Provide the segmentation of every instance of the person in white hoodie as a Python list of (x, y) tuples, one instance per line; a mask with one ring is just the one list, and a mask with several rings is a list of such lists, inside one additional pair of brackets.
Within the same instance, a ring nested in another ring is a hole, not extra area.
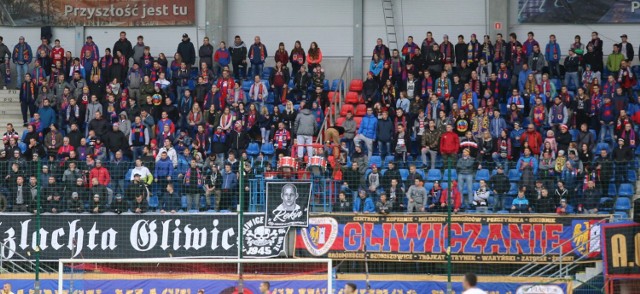
[(168, 157), (172, 161), (174, 168), (177, 168), (178, 162), (177, 154), (175, 149), (173, 148), (170, 140), (165, 138), (164, 142), (164, 146), (158, 150), (158, 153), (156, 157), (156, 161), (160, 160), (162, 152), (166, 152)]
[(130, 181), (133, 181), (136, 174), (138, 174), (141, 176), (141, 180), (146, 183), (149, 184), (153, 183), (153, 176), (149, 169), (147, 167), (143, 166), (142, 160), (139, 158), (135, 160), (135, 166), (132, 170), (131, 174)]
[(466, 294), (487, 294), (487, 292), (477, 287), (477, 278), (476, 274), (472, 273), (466, 273), (464, 276), (463, 283), (463, 287), (464, 291), (461, 293)]

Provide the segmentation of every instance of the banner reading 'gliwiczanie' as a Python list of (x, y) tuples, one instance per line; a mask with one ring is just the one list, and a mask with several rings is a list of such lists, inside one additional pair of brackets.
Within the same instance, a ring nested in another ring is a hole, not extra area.
[[(604, 216), (575, 216), (533, 215), (457, 215), (452, 218), (451, 252), (453, 262), (468, 263), (473, 262), (496, 263), (526, 263), (536, 260), (546, 253), (550, 253), (540, 262), (555, 262), (558, 258), (558, 248), (561, 244), (563, 253), (578, 247), (576, 254), (564, 256), (563, 262), (570, 262), (583, 255), (596, 256), (600, 251), (600, 226), (597, 222)], [(296, 229), (295, 257), (323, 257), (347, 260), (364, 260), (391, 261), (446, 262), (447, 234), (446, 215), (391, 215), (387, 216), (371, 215), (334, 215), (312, 216), (309, 221), (309, 227)]]
[(38, 1), (6, 1), (3, 5), (5, 9), (0, 9), (0, 25), (5, 26), (107, 26), (131, 27), (150, 26), (186, 26), (195, 24), (195, 0), (172, 1), (168, 0), (139, 0), (135, 1), (109, 0), (42, 0)]

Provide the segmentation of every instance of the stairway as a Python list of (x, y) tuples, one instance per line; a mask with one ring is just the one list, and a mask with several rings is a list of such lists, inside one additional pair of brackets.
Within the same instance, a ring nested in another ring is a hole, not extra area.
[(574, 283), (574, 293), (581, 293), (585, 294), (590, 293), (603, 293), (597, 289), (601, 289), (604, 287), (603, 266), (603, 261), (596, 261), (593, 267), (586, 267), (584, 272), (579, 272), (575, 274)]
[(395, 25), (394, 11), (393, 6), (393, 0), (382, 0), (382, 4), (384, 19), (385, 29), (387, 36), (387, 45), (390, 50), (398, 49), (397, 33)]
[(12, 123), (17, 132), (21, 134), (24, 129), (27, 129), (22, 126), (22, 118), (20, 105), (19, 100), (19, 91), (14, 89), (10, 90), (0, 90), (0, 135), (5, 132), (5, 128), (7, 123)]

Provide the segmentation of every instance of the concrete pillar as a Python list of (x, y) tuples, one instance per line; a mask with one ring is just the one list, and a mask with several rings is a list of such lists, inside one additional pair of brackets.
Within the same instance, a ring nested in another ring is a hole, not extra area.
[(356, 79), (363, 79), (363, 8), (363, 0), (354, 0), (353, 3), (354, 4), (353, 11), (353, 66), (352, 77)]
[[(221, 41), (225, 41), (228, 45), (233, 41), (228, 39), (228, 16), (229, 0), (207, 0), (204, 8), (205, 12), (205, 33), (209, 38), (212, 45), (217, 49), (217, 44)], [(198, 3), (202, 3), (200, 0)]]
[[(509, 0), (485, 0), (487, 12), (487, 30), (486, 30), (492, 41), (495, 41), (495, 35), (502, 32), (504, 40), (508, 40), (509, 16)], [(495, 28), (496, 23), (499, 23), (503, 26), (499, 29)]]

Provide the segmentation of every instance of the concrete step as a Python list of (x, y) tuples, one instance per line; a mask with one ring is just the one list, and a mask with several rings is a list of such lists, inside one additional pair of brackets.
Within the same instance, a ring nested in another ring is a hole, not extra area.
[(0, 90), (0, 103), (9, 103), (14, 102), (18, 103), (19, 101), (19, 91), (14, 89), (12, 90)]

